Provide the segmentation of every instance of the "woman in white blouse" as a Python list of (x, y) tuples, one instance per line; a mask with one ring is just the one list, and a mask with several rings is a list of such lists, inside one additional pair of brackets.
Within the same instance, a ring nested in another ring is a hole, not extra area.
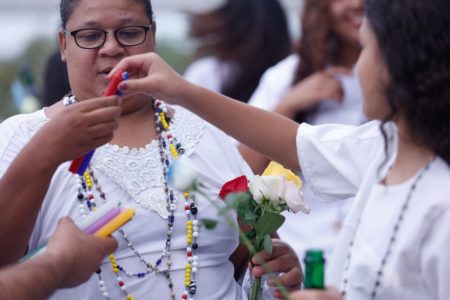
[(314, 192), (325, 199), (343, 199), (351, 196), (355, 197), (345, 221), (331, 264), (327, 284), (339, 288), (341, 293), (334, 290), (301, 292), (293, 295), (293, 299), (340, 299), (355, 300), (378, 299), (422, 299), (445, 300), (450, 296), (450, 260), (448, 254), (450, 250), (450, 142), (449, 138), (450, 120), (450, 65), (448, 61), (450, 50), (450, 31), (443, 29), (450, 28), (449, 0), (365, 0), (366, 18), (360, 31), (363, 49), (358, 62), (358, 72), (364, 95), (364, 111), (367, 117), (377, 120), (358, 127), (339, 125), (312, 126), (305, 124), (299, 125), (289, 119), (240, 103), (185, 82), (154, 54), (126, 58), (117, 66), (132, 71), (139, 67), (145, 78), (123, 82), (119, 89), (126, 92), (145, 92), (184, 106), (217, 125), (242, 142), (293, 169), (301, 170)]
[[(305, 122), (314, 125), (333, 123), (338, 124), (361, 125), (365, 120), (362, 110), (362, 94), (358, 79), (353, 69), (361, 49), (358, 37), (358, 31), (362, 22), (362, 1), (348, 0), (337, 1), (319, 0), (305, 0), (302, 18), (302, 37), (295, 49), (294, 53), (265, 72), (255, 92), (250, 99), (249, 104), (281, 114), (300, 123)], [(305, 250), (312, 248), (324, 250), (326, 259), (330, 258), (336, 242), (351, 199), (326, 203), (317, 199), (306, 182), (303, 190), (306, 202), (312, 208), (309, 218), (288, 213), (284, 214), (286, 221), (278, 231), (279, 236), (291, 245), (299, 257), (304, 257)], [(258, 174), (262, 173), (269, 161), (265, 156), (241, 144), (240, 151), (254, 172)]]

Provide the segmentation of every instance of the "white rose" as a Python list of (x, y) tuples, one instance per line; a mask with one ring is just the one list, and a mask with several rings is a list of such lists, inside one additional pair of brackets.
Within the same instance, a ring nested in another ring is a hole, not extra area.
[(175, 190), (179, 191), (184, 192), (188, 191), (194, 184), (198, 177), (198, 173), (193, 162), (189, 157), (185, 156), (181, 156), (181, 157), (177, 159), (174, 163), (170, 165), (167, 175), (168, 184)]
[(300, 211), (307, 214), (310, 212), (310, 208), (305, 204), (302, 190), (298, 188), (298, 187), (295, 183), (291, 181), (287, 181), (283, 180), (283, 191), (284, 195), (282, 197), (285, 201), (289, 208), (292, 212), (296, 213)]
[(278, 193), (279, 187), (281, 183), (281, 178), (278, 176), (262, 176), (256, 175), (249, 181), (249, 188), (250, 192), (253, 196), (254, 200), (259, 204), (262, 202), (263, 198), (269, 199), (276, 206), (280, 201)]

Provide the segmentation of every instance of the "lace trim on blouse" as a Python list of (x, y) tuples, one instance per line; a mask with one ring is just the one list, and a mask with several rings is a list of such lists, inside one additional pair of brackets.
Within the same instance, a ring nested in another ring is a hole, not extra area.
[[(141, 149), (116, 146), (118, 145), (107, 144), (97, 149), (91, 162), (91, 167), (102, 173), (130, 195), (132, 199), (142, 207), (156, 212), (163, 218), (170, 216), (166, 206), (166, 195), (164, 191), (164, 178), (161, 165), (158, 141), (154, 140)], [(185, 150), (186, 155), (191, 155), (195, 150), (203, 134), (206, 122), (186, 110), (177, 107), (171, 122), (171, 130), (182, 145)], [(43, 112), (36, 118), (32, 118), (25, 120), (24, 124), (29, 131), (36, 132), (49, 120)]]
[[(158, 141), (154, 140), (144, 147), (137, 149), (108, 144), (102, 147), (97, 149), (92, 161), (91, 166), (101, 172), (129, 194), (141, 207), (157, 212), (161, 217), (166, 218), (169, 216), (164, 188), (164, 183), (165, 179), (163, 175), (159, 151)], [(186, 150), (186, 155), (193, 153), (203, 134), (203, 131), (206, 124), (203, 120), (184, 110), (177, 109), (171, 121), (171, 130)]]

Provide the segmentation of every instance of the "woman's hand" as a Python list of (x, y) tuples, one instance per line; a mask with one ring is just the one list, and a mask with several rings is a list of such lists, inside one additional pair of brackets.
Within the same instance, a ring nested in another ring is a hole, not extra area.
[[(296, 254), (290, 246), (284, 242), (278, 239), (273, 239), (273, 253), (270, 255), (264, 251), (260, 252), (252, 258), (251, 262), (253, 266), (252, 272), (255, 277), (260, 277), (267, 273), (262, 266), (261, 259), (265, 261), (271, 273), (285, 273), (277, 278), (280, 284), (285, 287), (288, 292), (299, 290), (303, 277), (300, 263)], [(282, 295), (277, 289), (274, 294), (274, 296), (280, 299), (284, 299)], [(273, 287), (277, 285), (269, 278), (268, 284)]]
[(298, 112), (305, 111), (313, 107), (323, 100), (334, 100), (341, 104), (344, 94), (341, 82), (335, 77), (339, 75), (350, 75), (350, 70), (340, 67), (331, 67), (325, 70), (317, 72), (297, 83), (282, 100), (280, 104), (275, 109), (276, 112), (292, 119)]
[(177, 104), (177, 101), (182, 95), (189, 83), (185, 80), (155, 53), (147, 53), (143, 54), (126, 57), (115, 66), (108, 75), (108, 80), (118, 70), (124, 70), (128, 72), (130, 79), (121, 82), (118, 87), (121, 92), (126, 96), (138, 93), (147, 94), (171, 104)]
[(55, 273), (59, 274), (58, 279), (60, 283), (57, 288), (73, 287), (85, 282), (99, 267), (105, 256), (113, 252), (117, 247), (117, 241), (112, 237), (102, 238), (86, 234), (78, 229), (70, 218), (66, 217), (59, 221), (55, 232), (50, 239), (48, 246), (44, 254), (52, 259), (52, 263), (56, 268)]
[(323, 291), (315, 290), (305, 290), (297, 292), (294, 293), (290, 295), (291, 300), (342, 300), (344, 299), (338, 291), (334, 288), (327, 288), (327, 289)]
[(70, 160), (85, 154), (91, 150), (104, 144), (112, 139), (114, 130), (118, 128), (118, 119), (121, 113), (120, 102), (122, 101), (116, 96), (97, 98), (79, 102), (63, 108), (54, 114), (48, 123), (38, 132), (33, 140), (36, 141), (38, 147), (45, 145), (44, 152), (48, 161), (57, 164)]

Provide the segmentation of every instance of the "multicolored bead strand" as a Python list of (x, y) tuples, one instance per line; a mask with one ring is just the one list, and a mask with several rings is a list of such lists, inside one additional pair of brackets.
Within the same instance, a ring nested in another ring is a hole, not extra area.
[[(161, 274), (167, 279), (171, 299), (175, 300), (176, 296), (171, 276), (172, 260), (171, 256), (172, 236), (174, 232), (175, 213), (177, 209), (177, 194), (167, 185), (167, 172), (172, 161), (177, 159), (186, 152), (170, 130), (170, 119), (167, 114), (168, 109), (159, 100), (153, 100), (153, 107), (155, 114), (155, 124), (158, 135), (159, 149), (162, 166), (163, 175), (165, 179), (164, 184), (164, 189), (166, 196), (167, 209), (169, 213), (167, 220), (167, 233), (165, 246), (161, 254), (154, 264), (148, 263), (139, 252), (122, 228), (118, 231), (128, 247), (142, 264), (146, 270), (139, 272), (132, 272), (127, 270), (117, 262), (115, 257), (112, 253), (109, 258), (112, 270), (116, 277), (117, 285), (125, 296), (125, 300), (133, 300), (132, 295), (128, 293), (124, 277), (143, 279), (151, 273)], [(186, 251), (185, 288), (181, 295), (181, 299), (192, 299), (197, 291), (196, 275), (198, 268), (198, 256), (196, 255), (198, 247), (199, 223), (197, 218), (198, 210), (195, 201), (195, 194), (183, 193), (185, 201), (184, 211), (187, 218), (186, 225)], [(97, 204), (95, 195), (99, 196), (105, 203), (107, 199), (98, 182), (93, 170), (89, 167), (83, 176), (76, 175), (77, 198), (80, 202), (80, 213), (83, 218), (91, 211), (96, 211)], [(111, 300), (102, 276), (102, 269), (98, 269), (97, 273), (100, 292), (105, 299)], [(159, 270), (165, 262), (167, 270)], [(77, 102), (72, 97), (68, 104)]]
[[(186, 249), (186, 255), (187, 263), (185, 269), (185, 290), (181, 296), (181, 299), (193, 299), (193, 298), (197, 291), (196, 275), (198, 263), (198, 256), (194, 255), (197, 251), (198, 247), (197, 239), (199, 234), (197, 217), (198, 211), (195, 201), (195, 196), (187, 192), (183, 194), (185, 201), (184, 209), (187, 217), (186, 228), (186, 240), (187, 244)], [(167, 124), (167, 110), (161, 101), (155, 99), (153, 103), (154, 107), (155, 115), (157, 117), (156, 124), (156, 128), (160, 133), (159, 137), (161, 149), (163, 164), (163, 166), (165, 161), (166, 166), (169, 166), (169, 159), (168, 155), (164, 153), (163, 148), (172, 155), (173, 159), (178, 159), (179, 155), (185, 152), (181, 145), (177, 140), (173, 133), (169, 132), (169, 127), (164, 125)], [(193, 264), (195, 261), (195, 270)], [(166, 170), (164, 176), (166, 177)], [(166, 137), (166, 142), (164, 139)]]

